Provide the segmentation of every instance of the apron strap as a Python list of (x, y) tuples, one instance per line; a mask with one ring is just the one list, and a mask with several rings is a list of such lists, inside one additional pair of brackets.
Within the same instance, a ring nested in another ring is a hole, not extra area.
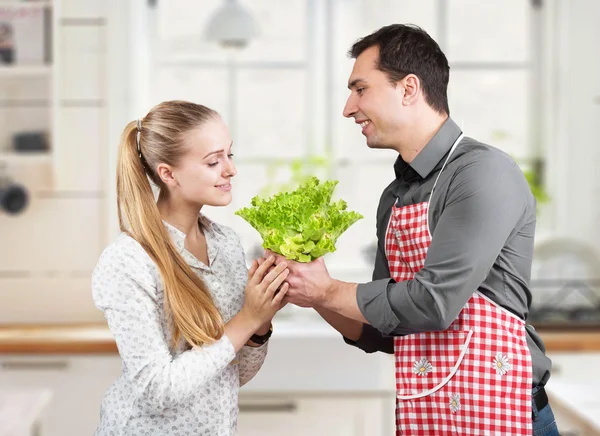
[[(435, 188), (443, 170), (444, 170), (451, 156), (460, 142), (464, 136), (464, 133), (461, 133), (452, 146), (446, 159), (435, 180), (429, 199), (430, 204)], [(430, 239), (432, 237), (429, 225), (429, 208), (428, 206), (427, 215), (427, 227)]]

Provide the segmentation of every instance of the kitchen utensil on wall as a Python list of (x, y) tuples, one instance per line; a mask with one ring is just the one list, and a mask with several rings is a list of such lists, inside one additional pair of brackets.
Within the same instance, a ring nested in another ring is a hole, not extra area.
[(13, 149), (18, 152), (34, 152), (47, 151), (48, 147), (47, 134), (43, 132), (35, 132), (21, 132), (13, 135)]
[(28, 192), (25, 187), (12, 181), (12, 180), (7, 177), (0, 177), (0, 209), (6, 213), (12, 215), (16, 215), (22, 213), (28, 205), (29, 199)]

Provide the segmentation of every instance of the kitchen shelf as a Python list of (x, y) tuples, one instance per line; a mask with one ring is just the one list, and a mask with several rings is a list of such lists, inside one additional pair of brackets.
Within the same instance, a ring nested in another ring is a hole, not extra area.
[[(51, 66), (44, 65), (36, 66), (24, 66), (19, 65), (15, 66), (0, 66), (0, 78), (11, 78), (32, 77), (49, 76), (52, 72)], [(0, 3), (0, 8), (2, 7)]]
[(35, 1), (16, 1), (0, 1), (0, 8), (8, 7), (11, 8), (22, 8), (24, 7), (35, 8), (52, 7), (53, 2), (49, 0)]
[(18, 164), (42, 164), (51, 163), (52, 159), (52, 156), (50, 152), (0, 152), (0, 164), (4, 163), (9, 165)]

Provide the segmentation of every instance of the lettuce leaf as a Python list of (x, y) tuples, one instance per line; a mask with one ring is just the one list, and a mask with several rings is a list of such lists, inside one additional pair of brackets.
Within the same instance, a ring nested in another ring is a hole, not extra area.
[(284, 192), (276, 194), (267, 199), (261, 199), (258, 195), (251, 200), (251, 207), (243, 208), (235, 212), (259, 232), (263, 240), (263, 247), (284, 256), (288, 259), (303, 262), (309, 262), (328, 253), (336, 251), (335, 245), (339, 236), (358, 220), (364, 217), (355, 211), (347, 211), (347, 204), (343, 199), (331, 203), (331, 198), (338, 181), (330, 180), (321, 183), (317, 177), (311, 177), (292, 192)]

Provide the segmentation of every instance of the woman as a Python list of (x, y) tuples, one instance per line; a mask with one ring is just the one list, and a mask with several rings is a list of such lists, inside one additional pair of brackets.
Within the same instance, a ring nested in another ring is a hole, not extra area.
[[(168, 101), (155, 106), (143, 119), (129, 123), (123, 133), (117, 165), (117, 194), (121, 234), (103, 252), (93, 274), (92, 285), (95, 304), (105, 315), (123, 361), (123, 372), (104, 396), (101, 411), (101, 423), (95, 435), (236, 435), (239, 386), (248, 382), (259, 370), (266, 356), (271, 319), (280, 308), (288, 287), (284, 282), (289, 272), (284, 264), (273, 268), (273, 257), (260, 265), (255, 261), (247, 272), (242, 246), (231, 228), (213, 222), (199, 212), (203, 206), (225, 206), (231, 202), (231, 179), (236, 173), (231, 151), (232, 142), (227, 127), (216, 112), (203, 106), (183, 101)], [(156, 202), (149, 179), (160, 189)]]

